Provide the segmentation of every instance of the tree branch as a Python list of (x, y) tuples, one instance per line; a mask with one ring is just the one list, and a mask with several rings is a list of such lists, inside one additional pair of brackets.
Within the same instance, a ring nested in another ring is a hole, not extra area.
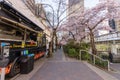
[(97, 26), (106, 19), (105, 17), (103, 18), (99, 21), (91, 28), (92, 30), (96, 28), (96, 26)]
[(58, 28), (60, 23), (73, 14), (82, 7), (80, 5), (80, 7), (74, 10), (66, 16), (59, 21), (56, 28)]

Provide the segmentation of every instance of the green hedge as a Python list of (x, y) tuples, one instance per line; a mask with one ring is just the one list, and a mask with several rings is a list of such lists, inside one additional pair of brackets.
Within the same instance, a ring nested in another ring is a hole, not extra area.
[(77, 57), (78, 55), (78, 54), (74, 48), (72, 48), (68, 50), (68, 56), (71, 57)]
[(107, 67), (108, 63), (107, 61), (102, 61), (98, 59), (95, 59), (95, 65), (96, 65), (105, 69), (107, 69), (108, 65)]
[[(90, 48), (89, 47), (89, 44), (85, 43), (75, 43), (74, 41), (69, 41), (65, 46), (64, 44), (63, 49), (67, 56), (74, 58), (80, 59), (79, 51), (82, 50), (87, 50), (85, 51), (82, 51), (81, 54), (81, 60), (85, 60), (92, 64), (94, 64), (94, 62), (93, 55), (87, 53), (86, 51)], [(96, 58), (95, 61), (95, 65), (96, 65), (105, 69), (109, 66), (107, 66), (108, 64), (108, 62), (107, 61), (103, 61), (99, 60), (99, 58)], [(108, 58), (108, 55), (104, 54), (102, 54), (98, 56), (102, 57), (100, 58), (106, 59)]]
[[(83, 42), (81, 43), (74, 43), (76, 42), (72, 40), (68, 40), (70, 41), (65, 45), (63, 47), (64, 52), (70, 57), (76, 58), (79, 59), (79, 53), (80, 49), (82, 50), (86, 50), (90, 47), (89, 46), (88, 44)], [(86, 56), (86, 55), (85, 54), (85, 56)], [(84, 56), (83, 57), (84, 59)]]

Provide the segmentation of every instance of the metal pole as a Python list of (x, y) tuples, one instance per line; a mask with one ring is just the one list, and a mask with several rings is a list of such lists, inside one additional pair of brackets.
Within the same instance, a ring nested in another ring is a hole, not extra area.
[(1, 75), (1, 80), (5, 80), (5, 68), (6, 67), (2, 68)]
[(110, 62), (108, 60), (108, 71), (110, 71)]
[(81, 49), (79, 52), (80, 62), (81, 60)]
[(93, 55), (94, 63), (95, 66), (95, 55)]
[(82, 54), (80, 52), (80, 58), (82, 61)]

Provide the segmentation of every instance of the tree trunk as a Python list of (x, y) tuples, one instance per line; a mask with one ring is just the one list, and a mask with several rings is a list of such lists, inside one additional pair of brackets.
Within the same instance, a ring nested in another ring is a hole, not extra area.
[[(56, 47), (55, 51), (57, 48), (57, 40), (56, 29), (54, 29), (53, 32), (51, 42), (49, 44), (49, 52), (48, 57), (52, 57), (53, 56), (54, 46), (56, 46)], [(55, 41), (54, 42), (54, 40), (55, 40)]]
[(58, 38), (56, 33), (55, 38), (55, 43), (56, 49), (55, 50), (59, 49), (58, 48)]
[(52, 57), (53, 55), (53, 35), (52, 38), (51, 42), (49, 42), (49, 50), (48, 57)]
[(56, 40), (54, 42), (55, 50), (56, 52), (58, 45), (58, 41), (56, 31), (56, 30), (55, 28), (53, 32), (54, 38), (52, 39)]
[(92, 50), (92, 54), (95, 54), (96, 56), (97, 53), (95, 45), (94, 36), (93, 32), (92, 31), (91, 29), (90, 31), (90, 41)]

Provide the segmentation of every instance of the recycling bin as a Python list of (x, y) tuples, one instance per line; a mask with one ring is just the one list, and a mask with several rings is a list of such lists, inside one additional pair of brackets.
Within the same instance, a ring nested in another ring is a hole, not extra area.
[(21, 58), (20, 71), (21, 74), (27, 74), (33, 70), (34, 66), (34, 55), (32, 54), (28, 54), (30, 55), (24, 56)]

